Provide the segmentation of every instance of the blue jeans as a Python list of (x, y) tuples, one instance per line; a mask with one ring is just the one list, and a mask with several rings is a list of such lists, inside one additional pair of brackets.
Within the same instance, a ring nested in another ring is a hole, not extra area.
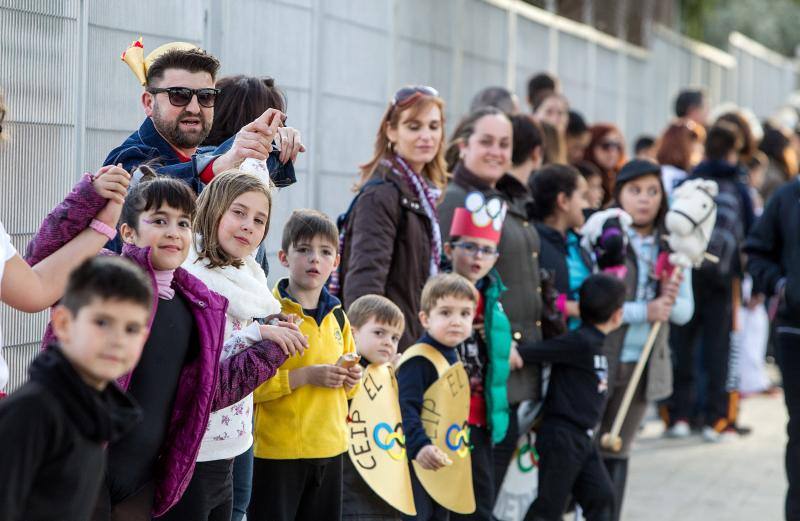
[(250, 501), (253, 477), (253, 445), (248, 450), (234, 459), (233, 468), (233, 509), (231, 521), (241, 521), (247, 512)]

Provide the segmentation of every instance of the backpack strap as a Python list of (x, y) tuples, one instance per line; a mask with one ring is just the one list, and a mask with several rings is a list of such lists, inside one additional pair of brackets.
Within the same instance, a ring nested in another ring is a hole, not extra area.
[(336, 306), (332, 311), (333, 314), (339, 326), (341, 332), (344, 333), (345, 319), (345, 314), (341, 306)]
[(342, 231), (357, 201), (367, 187), (385, 183), (385, 181), (379, 177), (374, 177), (369, 180), (363, 185), (359, 189), (351, 201), (345, 212), (339, 215), (337, 219), (337, 225), (340, 232)]
[(450, 364), (441, 352), (429, 344), (420, 343), (412, 346), (405, 351), (396, 369), (399, 370), (400, 366), (412, 358), (419, 356), (424, 357), (433, 364), (437, 371), (439, 378), (450, 368)]

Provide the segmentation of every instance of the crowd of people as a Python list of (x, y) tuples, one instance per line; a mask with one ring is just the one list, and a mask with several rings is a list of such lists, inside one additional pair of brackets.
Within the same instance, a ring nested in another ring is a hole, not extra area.
[[(659, 136), (626, 137), (613, 122), (589, 122), (571, 106), (556, 77), (542, 72), (530, 78), (526, 110), (505, 87), (489, 87), (476, 94), (469, 111), (446, 136), (444, 99), (430, 86), (405, 86), (395, 92), (378, 122), (373, 154), (360, 166), (351, 202), (338, 220), (313, 209), (295, 209), (281, 232), (269, 229), (275, 188), (297, 183), (293, 163), (305, 150), (299, 130), (285, 126), (286, 99), (274, 80), (239, 75), (217, 78), (219, 60), (190, 44), (167, 44), (145, 58), (139, 41), (123, 57), (142, 84), (145, 119), (94, 174), (86, 174), (45, 220), (21, 256), (0, 223), (0, 300), (27, 313), (53, 308), (27, 383), (0, 401), (1, 518), (8, 520), (251, 520), (504, 519), (494, 508), (522, 437), (534, 432), (539, 494), (516, 519), (558, 520), (572, 507), (591, 520), (620, 520), (632, 445), (650, 406), (658, 406), (667, 438), (685, 438), (696, 432), (712, 444), (748, 434), (737, 418), (739, 397), (771, 390), (764, 366), (768, 344), (779, 362), (789, 416), (787, 520), (800, 519), (800, 188), (797, 178), (800, 135), (777, 119), (760, 123), (744, 109), (723, 106), (712, 116), (703, 90), (684, 89), (676, 98), (674, 118)], [(365, 391), (372, 367), (392, 366), (400, 421), (395, 433), (403, 448), (415, 513), (403, 512), (363, 478), (350, 437), (349, 401)], [(666, 215), (675, 189), (693, 178), (716, 182), (716, 220), (708, 242), (709, 261), (676, 277), (668, 262)], [(465, 371), (469, 397), (442, 407), (462, 410), (469, 461), (469, 486), (456, 495), (475, 497), (470, 513), (451, 508), (434, 482), (454, 464), (431, 425), (428, 393), (456, 367)], [(623, 233), (620, 265), (608, 269), (580, 235), (589, 215), (615, 208), (631, 217)], [(268, 285), (269, 263), (263, 245), (268, 233), (282, 233), (277, 260), (289, 275)], [(626, 412), (616, 449), (599, 443), (623, 407)], [(642, 355), (647, 363), (629, 405), (622, 400)], [(0, 353), (0, 391), (7, 385), (8, 368)], [(654, 323), (664, 324), (645, 351)], [(631, 158), (626, 152), (626, 139), (636, 143)]]

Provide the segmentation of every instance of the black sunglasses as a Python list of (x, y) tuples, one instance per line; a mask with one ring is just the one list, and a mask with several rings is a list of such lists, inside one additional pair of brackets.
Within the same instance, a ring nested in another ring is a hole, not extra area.
[(220, 93), (220, 89), (212, 88), (192, 89), (184, 87), (170, 87), (166, 88), (148, 88), (146, 91), (152, 94), (167, 93), (171, 105), (178, 107), (186, 107), (191, 101), (196, 94), (199, 105), (208, 108), (213, 108), (218, 94)]
[(613, 141), (609, 141), (607, 142), (603, 142), (599, 144), (600, 148), (604, 150), (604, 151), (608, 151), (614, 149), (616, 149), (620, 151), (622, 150), (622, 144), (618, 142)]
[(413, 96), (417, 94), (428, 96), (438, 97), (439, 93), (437, 90), (429, 86), (417, 85), (419, 86), (410, 86), (399, 89), (394, 95), (392, 99), (392, 105), (402, 105)]

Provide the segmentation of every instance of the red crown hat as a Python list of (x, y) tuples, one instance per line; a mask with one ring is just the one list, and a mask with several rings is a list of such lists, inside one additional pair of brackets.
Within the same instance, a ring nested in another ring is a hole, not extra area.
[(465, 207), (456, 209), (454, 213), (450, 231), (450, 236), (458, 237), (465, 236), (483, 238), (499, 244), (503, 224), (507, 211), (507, 207), (504, 201), (497, 197), (491, 197), (487, 199), (479, 192), (470, 192), (465, 199)]

